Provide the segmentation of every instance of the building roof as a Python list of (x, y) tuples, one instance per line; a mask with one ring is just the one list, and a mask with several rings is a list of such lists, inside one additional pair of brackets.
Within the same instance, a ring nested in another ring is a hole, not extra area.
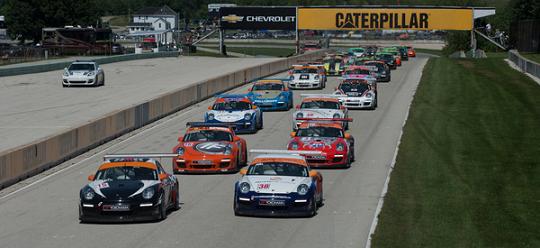
[(175, 11), (168, 6), (166, 5), (165, 5), (161, 7), (146, 7), (139, 9), (136, 13), (135, 11), (134, 15), (172, 15), (176, 16), (177, 14)]

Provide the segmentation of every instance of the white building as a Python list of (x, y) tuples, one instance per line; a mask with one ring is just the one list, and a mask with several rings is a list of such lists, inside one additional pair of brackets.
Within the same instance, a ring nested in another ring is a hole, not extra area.
[(179, 20), (176, 12), (166, 5), (159, 7), (146, 7), (141, 9), (134, 13), (132, 22), (128, 24), (129, 36), (136, 37), (142, 37), (150, 35), (150, 34), (156, 38), (156, 42), (163, 45), (171, 43), (173, 40), (173, 32), (178, 29), (178, 24)]

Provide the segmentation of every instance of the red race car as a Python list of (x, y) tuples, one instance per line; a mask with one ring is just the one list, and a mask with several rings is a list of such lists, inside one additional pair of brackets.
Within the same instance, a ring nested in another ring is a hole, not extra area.
[(191, 122), (184, 136), (178, 138), (179, 144), (173, 148), (173, 153), (178, 154), (172, 161), (174, 173), (207, 173), (230, 172), (236, 172), (247, 163), (247, 148), (246, 141), (236, 135), (232, 127), (226, 124), (212, 123)]
[(309, 167), (344, 168), (349, 168), (352, 162), (355, 158), (354, 153), (354, 139), (350, 134), (346, 133), (342, 123), (345, 121), (352, 121), (352, 119), (346, 118), (302, 118), (303, 121), (296, 132), (291, 133), (292, 138), (288, 144), (288, 150), (321, 151), (322, 155), (305, 155)]

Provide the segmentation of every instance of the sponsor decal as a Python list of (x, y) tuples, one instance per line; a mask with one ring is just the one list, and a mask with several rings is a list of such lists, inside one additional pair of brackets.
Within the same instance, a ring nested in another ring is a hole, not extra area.
[(261, 30), (261, 29), (268, 30), (295, 30), (296, 26), (296, 7), (222, 7), (219, 11), (220, 13), (221, 27), (225, 29), (238, 29)]
[(473, 13), (472, 9), (464, 8), (386, 8), (382, 9), (372, 8), (299, 8), (298, 13), (298, 25), (299, 29), (325, 30), (363, 30), (386, 29), (393, 29), (432, 30), (436, 29), (445, 30), (472, 30)]
[(268, 189), (270, 188), (270, 184), (266, 183), (264, 184), (258, 184), (257, 188), (260, 190), (263, 189)]
[(222, 154), (225, 150), (226, 146), (228, 145), (227, 143), (219, 142), (204, 142), (194, 145), (194, 149), (200, 152), (212, 154)]
[(102, 189), (108, 188), (110, 187), (108, 183), (107, 182), (103, 182), (99, 184), (98, 183), (97, 188)]

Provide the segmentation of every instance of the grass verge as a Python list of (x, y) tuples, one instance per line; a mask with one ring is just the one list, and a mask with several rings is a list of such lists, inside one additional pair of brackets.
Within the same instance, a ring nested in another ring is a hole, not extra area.
[(523, 56), (528, 59), (533, 61), (537, 63), (540, 63), (540, 54), (536, 53), (519, 53)]
[(500, 58), (492, 58), (477, 60), (456, 60), (442, 57), (429, 59), (411, 108), (409, 118), (405, 127), (395, 168), (392, 173), (389, 188), (372, 243), (373, 247), (540, 247), (540, 154), (540, 87), (525, 75), (512, 69)]
[(415, 51), (419, 53), (425, 53), (434, 55), (443, 56), (442, 50), (428, 49), (419, 48), (415, 48)]

